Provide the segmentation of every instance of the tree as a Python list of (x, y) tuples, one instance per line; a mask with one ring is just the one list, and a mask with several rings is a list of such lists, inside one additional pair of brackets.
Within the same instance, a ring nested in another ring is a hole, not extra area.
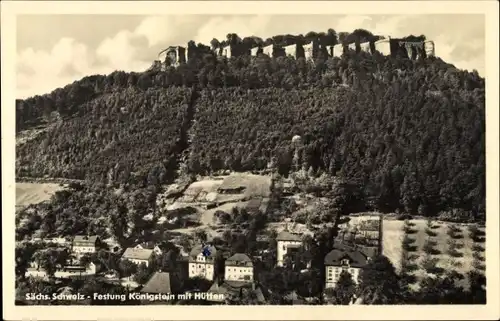
[(137, 272), (137, 265), (126, 259), (124, 259), (120, 261), (119, 266), (119, 270), (121, 277), (129, 277)]
[(356, 285), (352, 278), (351, 274), (346, 271), (342, 271), (333, 291), (333, 304), (342, 305), (348, 305), (352, 300), (356, 289)]
[(210, 43), (212, 47), (212, 49), (216, 49), (219, 48), (220, 44), (219, 40), (215, 38), (213, 38)]
[(16, 267), (15, 265), (16, 276), (20, 276), (24, 278), (26, 272), (33, 255), (35, 253), (35, 249), (31, 246), (23, 244), (24, 245), (16, 246), (15, 251)]
[(90, 255), (86, 254), (82, 256), (81, 256), (79, 260), (80, 267), (81, 266), (87, 268), (88, 268), (91, 262), (91, 259)]
[(53, 277), (58, 268), (64, 266), (69, 256), (68, 256), (67, 252), (63, 251), (53, 248), (48, 249), (39, 251), (35, 253), (35, 259), (39, 264), (40, 267), (45, 270), (49, 277)]
[(382, 255), (378, 255), (369, 262), (366, 267), (361, 270), (360, 275), (359, 293), (365, 304), (396, 304), (400, 302), (401, 298), (401, 290), (398, 283), (399, 278), (395, 271), (394, 267), (387, 257)]
[(195, 236), (198, 241), (199, 242), (203, 244), (207, 241), (207, 235), (206, 231), (200, 229), (195, 231)]
[(149, 279), (151, 275), (150, 271), (146, 265), (145, 263), (141, 263), (137, 268), (137, 271), (134, 276), (134, 280), (138, 283), (142, 285), (146, 283)]

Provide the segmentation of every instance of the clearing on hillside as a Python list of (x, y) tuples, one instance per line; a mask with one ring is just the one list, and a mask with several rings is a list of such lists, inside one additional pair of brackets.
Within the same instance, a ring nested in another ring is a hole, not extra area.
[(214, 213), (218, 211), (222, 211), (230, 213), (234, 207), (245, 208), (250, 212), (255, 207), (264, 211), (267, 206), (268, 198), (270, 194), (271, 180), (270, 176), (257, 175), (248, 173), (233, 173), (229, 175), (212, 177), (204, 177), (197, 181), (190, 184), (180, 197), (163, 202), (164, 209), (171, 210), (188, 207), (192, 207), (196, 209), (198, 213), (198, 220), (201, 226), (176, 229), (175, 231), (185, 233), (190, 233), (199, 229), (204, 229), (208, 234), (212, 236), (220, 234), (215, 231)]
[(47, 200), (58, 191), (62, 190), (66, 187), (58, 184), (52, 183), (16, 183), (16, 207), (24, 207), (29, 205), (34, 204), (40, 203)]

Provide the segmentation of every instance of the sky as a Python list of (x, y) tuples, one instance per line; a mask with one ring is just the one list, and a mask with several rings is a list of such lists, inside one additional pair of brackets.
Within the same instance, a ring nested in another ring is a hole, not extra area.
[(305, 34), (310, 31), (320, 32), (332, 28), (338, 32), (350, 32), (358, 28), (366, 29), (375, 34), (388, 35), (394, 37), (425, 34), (428, 39), (434, 40), (437, 56), (461, 69), (476, 70), (483, 76), (485, 71), (485, 20), (483, 15), (450, 14), (446, 15), (431, 14), (421, 15), (220, 15), (166, 15), (156, 16), (134, 15), (85, 15), (54, 14), (50, 15), (17, 15), (17, 59), (16, 63), (17, 75), (17, 98), (25, 98), (46, 93), (89, 75), (98, 74), (108, 74), (116, 70), (133, 71), (142, 71), (148, 68), (157, 57), (159, 51), (170, 45), (184, 45), (191, 40), (209, 45), (211, 39), (215, 37), (222, 41), (230, 31), (237, 33), (240, 37), (253, 36), (265, 38), (280, 34)]

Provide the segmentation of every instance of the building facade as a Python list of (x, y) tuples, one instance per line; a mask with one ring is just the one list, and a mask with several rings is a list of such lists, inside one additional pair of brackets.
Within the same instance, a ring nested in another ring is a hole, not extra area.
[(302, 240), (300, 235), (285, 230), (280, 232), (276, 238), (277, 244), (277, 266), (282, 267), (284, 259), (290, 248), (291, 249), (295, 249), (298, 247), (302, 246)]
[(163, 253), (163, 252), (158, 245), (157, 245), (153, 242), (146, 242), (138, 244), (134, 247), (137, 249), (146, 249), (153, 250), (153, 252), (157, 255), (162, 255)]
[(226, 281), (233, 281), (254, 282), (254, 271), (253, 264), (250, 258), (245, 254), (240, 253), (236, 253), (225, 261), (225, 277), (224, 277)]
[(363, 250), (337, 243), (334, 249), (326, 255), (324, 260), (325, 266), (325, 288), (334, 288), (342, 272), (345, 271), (349, 273), (356, 284), (359, 282), (359, 276), (362, 269), (365, 268), (370, 259), (370, 255), (366, 253)]
[(371, 53), (371, 46), (370, 42), (363, 42), (365, 43), (361, 43), (360, 46), (361, 51), (369, 53)]
[(319, 44), (317, 41), (311, 41), (310, 43), (303, 46), (304, 52), (304, 57), (306, 60), (310, 60), (315, 58), (319, 56), (320, 49)]
[(72, 252), (76, 255), (78, 256), (89, 253), (87, 254), (95, 253), (99, 242), (100, 241), (98, 236), (92, 236), (78, 235), (74, 237), (72, 244)]
[(433, 41), (427, 40), (428, 41), (424, 41), (424, 49), (427, 57), (431, 57), (435, 56), (435, 45)]
[(342, 44), (337, 44), (333, 46), (332, 47), (332, 54), (330, 54), (334, 57), (338, 57), (340, 58), (344, 52), (344, 45)]
[(199, 277), (204, 278), (208, 280), (214, 280), (215, 263), (216, 265), (215, 259), (217, 252), (216, 248), (213, 246), (208, 245), (208, 246), (197, 245), (191, 250), (189, 257), (188, 265), (189, 273), (189, 278)]
[(158, 60), (161, 62), (162, 68), (163, 69), (164, 69), (169, 66), (177, 66), (182, 63), (186, 63), (187, 61), (187, 55), (186, 48), (179, 46), (171, 46), (160, 52), (158, 56)]
[(387, 39), (382, 39), (375, 42), (375, 49), (381, 54), (387, 56), (391, 55), (391, 46), (390, 39), (389, 39), (385, 38)]
[(251, 56), (257, 56), (259, 52), (260, 49), (261, 51), (261, 48), (259, 47), (253, 47), (255, 48), (251, 48), (250, 53), (251, 51)]
[(300, 57), (298, 50), (298, 45), (297, 44), (293, 44), (284, 47), (285, 55), (287, 56), (291, 56), (297, 59)]
[(139, 265), (143, 263), (147, 266), (149, 266), (153, 258), (153, 250), (148, 249), (134, 248), (127, 248), (123, 254), (121, 259), (125, 259), (130, 261), (135, 264)]

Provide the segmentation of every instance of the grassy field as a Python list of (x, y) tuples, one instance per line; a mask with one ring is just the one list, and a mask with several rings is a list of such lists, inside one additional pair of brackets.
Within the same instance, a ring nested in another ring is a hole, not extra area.
[[(428, 227), (427, 221), (423, 219), (414, 219), (409, 221), (412, 227), (406, 233), (413, 242), (411, 248), (408, 252), (411, 257), (411, 263), (417, 265), (416, 269), (412, 273), (419, 279), (429, 274), (422, 266), (427, 257), (435, 260), (435, 267), (445, 272), (451, 271), (455, 271), (463, 275), (474, 269), (473, 265), (474, 259), (474, 252), (476, 252), (476, 256), (484, 258), (484, 244), (474, 242), (469, 235), (468, 225), (447, 222), (433, 221), (430, 230)], [(389, 258), (399, 272), (401, 265), (403, 249), (402, 242), (405, 235), (404, 226), (405, 222), (391, 219), (384, 219), (383, 226), (383, 254)], [(456, 254), (452, 256), (449, 252), (449, 243), (452, 238), (457, 245)], [(427, 242), (431, 242), (433, 248), (431, 253), (426, 253), (425, 248)], [(457, 230), (453, 238), (449, 234), (450, 227)], [(473, 250), (475, 244), (480, 246)], [(484, 228), (479, 228), (479, 230), (484, 232)]]
[[(172, 210), (185, 207), (192, 207), (196, 209), (198, 213), (196, 215), (201, 226), (175, 229), (176, 232), (185, 233), (190, 234), (197, 230), (205, 230), (210, 237), (219, 236), (222, 234), (216, 231), (221, 229), (214, 226), (214, 213), (219, 210), (230, 213), (234, 207), (245, 207), (249, 200), (254, 197), (268, 197), (270, 193), (271, 180), (271, 176), (256, 175), (248, 173), (233, 173), (229, 175), (213, 177), (203, 177), (197, 181), (190, 184), (180, 197), (174, 199), (164, 200), (160, 194), (158, 204), (168, 210)], [(245, 190), (239, 194), (220, 194), (218, 189), (223, 186), (230, 188), (233, 186), (244, 186)], [(202, 207), (208, 203), (220, 205), (214, 208), (206, 209)]]
[(57, 192), (64, 189), (64, 186), (60, 186), (59, 184), (49, 183), (16, 183), (16, 207), (22, 207), (27, 206), (32, 204), (36, 204), (51, 199), (49, 198)]

